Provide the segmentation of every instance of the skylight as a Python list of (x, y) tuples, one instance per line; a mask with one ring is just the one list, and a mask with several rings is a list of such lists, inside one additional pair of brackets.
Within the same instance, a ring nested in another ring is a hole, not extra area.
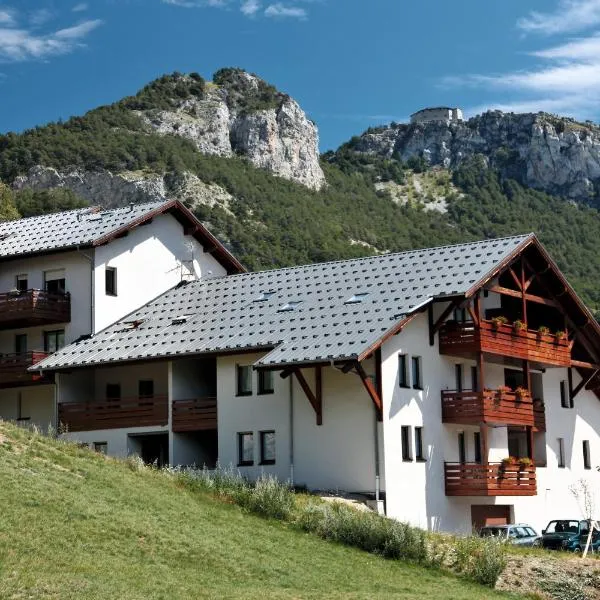
[(277, 312), (287, 312), (295, 310), (295, 308), (303, 301), (290, 301), (279, 308)]
[(172, 319), (171, 324), (174, 325), (180, 325), (186, 323), (188, 319), (191, 315), (187, 315), (186, 314), (182, 315), (178, 315)]
[(360, 303), (364, 301), (369, 294), (368, 292), (363, 292), (365, 293), (357, 293), (355, 294), (344, 302), (344, 304), (351, 304)]
[(275, 294), (275, 291), (262, 291), (254, 300), (254, 302), (262, 302), (268, 300), (271, 296)]

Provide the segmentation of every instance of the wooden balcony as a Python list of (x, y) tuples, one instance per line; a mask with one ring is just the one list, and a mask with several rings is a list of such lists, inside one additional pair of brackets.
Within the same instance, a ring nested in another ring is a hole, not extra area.
[(479, 327), (472, 322), (446, 324), (441, 327), (439, 337), (440, 353), (453, 356), (463, 356), (473, 358), (479, 352), (506, 357), (531, 361), (543, 365), (567, 367), (571, 365), (570, 344), (567, 338), (559, 340), (549, 334), (541, 334), (536, 331), (526, 330), (519, 332), (515, 331), (512, 325), (507, 324), (495, 325), (490, 321), (482, 321)]
[(534, 415), (534, 431), (546, 431), (545, 407), (543, 403), (535, 402), (533, 407)]
[(6, 387), (12, 385), (26, 385), (37, 382), (41, 383), (46, 381), (43, 377), (36, 373), (31, 373), (26, 370), (49, 355), (44, 352), (34, 351), (16, 354), (8, 354), (0, 355), (0, 387)]
[(0, 294), (0, 330), (71, 322), (71, 302), (69, 294), (54, 294), (34, 289), (21, 292), (16, 291)]
[(468, 424), (478, 424), (482, 423), (529, 426), (534, 426), (534, 412), (532, 399), (529, 394), (519, 395), (513, 391), (497, 390), (485, 390), (481, 392), (465, 391), (460, 392), (448, 390), (443, 390), (441, 394), (442, 398), (442, 419), (443, 423)]
[(174, 400), (172, 404), (172, 432), (187, 432), (217, 429), (217, 401), (216, 397), (206, 397), (188, 400)]
[(156, 396), (152, 398), (127, 398), (116, 400), (107, 400), (91, 402), (58, 403), (58, 420), (60, 425), (71, 432), (121, 428), (156, 426), (164, 426), (168, 424), (168, 400), (166, 396)]
[(445, 491), (447, 496), (532, 496), (537, 494), (535, 466), (521, 467), (517, 465), (509, 465), (505, 466), (501, 463), (491, 463), (487, 465), (468, 463), (450, 463), (446, 462), (444, 467), (445, 475)]

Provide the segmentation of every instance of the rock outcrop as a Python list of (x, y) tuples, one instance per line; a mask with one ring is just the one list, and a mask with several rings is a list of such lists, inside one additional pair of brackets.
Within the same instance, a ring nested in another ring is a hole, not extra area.
[(595, 197), (600, 181), (600, 129), (590, 123), (585, 124), (543, 113), (533, 114), (519, 114), (490, 111), (466, 121), (449, 123), (434, 122), (411, 124), (395, 124), (385, 127), (371, 129), (349, 142), (353, 150), (386, 157), (396, 156), (405, 161), (414, 156), (422, 157), (431, 164), (452, 168), (476, 154), (484, 155), (488, 162), (506, 175), (516, 178), (526, 185), (547, 192), (585, 201)]
[(188, 98), (182, 101), (172, 110), (150, 110), (138, 112), (145, 122), (159, 134), (177, 135), (192, 141), (200, 152), (227, 157), (236, 155), (246, 157), (254, 166), (268, 170), (275, 175), (295, 181), (313, 189), (320, 189), (325, 183), (325, 178), (319, 162), (318, 133), (316, 125), (309, 120), (296, 101), (284, 94), (277, 93), (270, 107), (248, 109), (239, 97), (255, 95), (261, 81), (255, 76), (239, 71), (236, 75), (236, 99), (232, 101), (233, 91), (224, 86), (208, 83), (202, 98)]

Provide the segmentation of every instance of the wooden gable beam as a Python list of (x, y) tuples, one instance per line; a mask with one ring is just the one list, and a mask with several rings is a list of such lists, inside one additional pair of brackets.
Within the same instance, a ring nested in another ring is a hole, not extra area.
[(519, 290), (523, 289), (522, 283), (519, 278), (515, 273), (511, 266), (510, 268), (509, 266), (508, 270), (511, 276), (515, 282)]
[(583, 374), (580, 382), (571, 392), (571, 398), (573, 399), (581, 390), (585, 388), (590, 381), (600, 372), (600, 370), (596, 369), (587, 374), (584, 378)]
[[(545, 298), (535, 295), (526, 293), (524, 296), (526, 301), (532, 302), (549, 306), (556, 308), (561, 308), (558, 302), (552, 299)], [(497, 285), (493, 285), (486, 288), (489, 291), (521, 299), (523, 298), (523, 292), (514, 290)]]
[(383, 421), (383, 406), (381, 398), (377, 390), (359, 362), (356, 362), (355, 367), (356, 371), (360, 378), (375, 407), (378, 421)]
[(316, 414), (316, 423), (318, 426), (322, 425), (322, 378), (321, 367), (317, 366), (315, 369), (316, 389), (316, 393), (313, 392), (300, 369), (294, 369), (294, 374)]
[(429, 330), (430, 345), (433, 346), (435, 333), (438, 331), (452, 311), (456, 308), (460, 306), (464, 299), (460, 298), (450, 303), (442, 313), (436, 322), (433, 322), (433, 312), (430, 313)]

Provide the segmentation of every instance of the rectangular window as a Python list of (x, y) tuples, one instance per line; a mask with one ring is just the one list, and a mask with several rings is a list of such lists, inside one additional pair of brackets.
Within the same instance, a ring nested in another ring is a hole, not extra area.
[(106, 295), (117, 296), (117, 269), (113, 267), (106, 267), (105, 272), (105, 291)]
[(249, 466), (254, 464), (254, 455), (253, 432), (242, 432), (238, 434), (238, 466)]
[(16, 276), (16, 289), (20, 292), (24, 292), (28, 290), (28, 275), (26, 274), (21, 274)]
[(401, 426), (401, 432), (402, 454), (402, 461), (412, 461), (411, 442), (411, 426)]
[(584, 468), (587, 469), (591, 469), (591, 465), (590, 448), (589, 440), (583, 440), (583, 452)]
[(473, 391), (477, 391), (478, 389), (478, 371), (476, 366), (471, 366), (471, 390)]
[(252, 394), (252, 370), (251, 366), (243, 365), (237, 365), (237, 396), (247, 396)]
[(458, 442), (459, 462), (462, 464), (466, 463), (466, 446), (465, 433), (461, 431), (458, 435)]
[(107, 455), (107, 442), (94, 442), (93, 445), (94, 450), (99, 453)]
[(56, 330), (52, 331), (48, 331), (44, 332), (44, 351), (47, 353), (53, 353), (59, 350), (65, 346), (65, 334), (64, 330)]
[(405, 388), (409, 388), (408, 373), (407, 354), (399, 354), (398, 357), (399, 386)]
[(15, 334), (15, 353), (19, 355), (23, 355), (27, 353), (27, 334)]
[(482, 463), (481, 442), (481, 436), (480, 432), (474, 432), (474, 457), (475, 463), (480, 464)]
[(565, 458), (564, 439), (562, 438), (558, 438), (557, 443), (558, 441), (558, 467), (560, 468), (564, 468), (565, 466)]
[(276, 455), (275, 450), (275, 431), (260, 431), (260, 465), (270, 465), (275, 464)]
[(273, 371), (258, 371), (258, 394), (270, 394), (274, 393), (274, 378)]
[(462, 308), (455, 308), (453, 312), (453, 318), (456, 322), (463, 323), (467, 320), (466, 311), (466, 309)]
[(570, 408), (569, 403), (567, 384), (567, 381), (563, 380), (561, 381), (560, 382), (560, 393), (561, 407), (566, 408)]
[(121, 399), (121, 385), (117, 383), (107, 383), (106, 386), (106, 400), (111, 401), (117, 401)]
[(413, 356), (411, 360), (412, 360), (412, 383), (414, 389), (422, 389), (422, 380), (421, 361), (421, 357)]
[(463, 368), (462, 364), (456, 364), (455, 367), (455, 388), (457, 392), (462, 392), (463, 390)]
[(414, 433), (415, 443), (415, 457), (417, 461), (425, 461), (426, 459), (424, 454), (423, 443), (423, 427), (419, 426), (420, 427), (415, 427)]
[(154, 398), (154, 380), (139, 380), (138, 385), (138, 398)]
[(66, 290), (66, 281), (64, 269), (58, 269), (44, 272), (44, 290), (52, 294), (65, 294)]

